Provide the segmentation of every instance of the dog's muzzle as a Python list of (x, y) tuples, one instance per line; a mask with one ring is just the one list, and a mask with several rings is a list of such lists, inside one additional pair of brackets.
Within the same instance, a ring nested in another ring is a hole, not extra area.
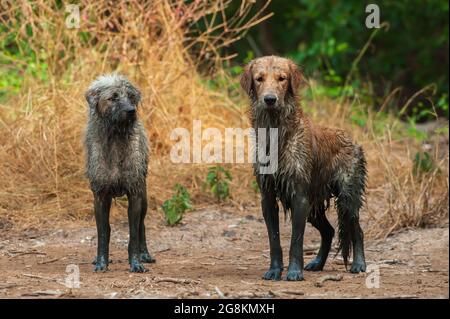
[(125, 119), (130, 120), (131, 120), (135, 119), (137, 115), (136, 111), (137, 111), (135, 107), (132, 105), (128, 105), (130, 106), (127, 106), (122, 109), (122, 113), (125, 115)]
[(265, 104), (269, 107), (274, 107), (276, 104), (278, 99), (276, 95), (274, 94), (268, 94), (263, 97), (263, 99)]

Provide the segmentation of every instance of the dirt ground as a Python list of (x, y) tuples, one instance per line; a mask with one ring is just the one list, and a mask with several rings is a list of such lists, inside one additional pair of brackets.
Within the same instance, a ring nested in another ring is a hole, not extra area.
[[(102, 273), (93, 273), (92, 261), (96, 251), (96, 233), (94, 220), (65, 222), (53, 228), (29, 229), (20, 233), (12, 231), (3, 231), (0, 235), (0, 298), (265, 298), (449, 298), (449, 234), (448, 223), (440, 228), (404, 230), (382, 241), (366, 241), (366, 256), (368, 264), (373, 270), (367, 274), (354, 275), (346, 272), (341, 258), (332, 253), (323, 272), (305, 272), (305, 280), (301, 282), (265, 281), (260, 278), (269, 265), (269, 253), (265, 225), (257, 208), (234, 210), (228, 207), (210, 207), (185, 214), (182, 225), (168, 228), (154, 210), (146, 220), (150, 250), (157, 260), (155, 264), (146, 265), (149, 271), (143, 274), (128, 273), (127, 254), (128, 228), (125, 213), (112, 224), (110, 272)], [(305, 241), (305, 263), (312, 259), (320, 242), (320, 235), (308, 223)], [(290, 222), (282, 217), (281, 228), (285, 266), (287, 262), (290, 234)], [(80, 274), (80, 288), (67, 288), (65, 283), (77, 266)], [(379, 270), (379, 287), (376, 289), (376, 275)], [(323, 281), (325, 276), (336, 280)]]

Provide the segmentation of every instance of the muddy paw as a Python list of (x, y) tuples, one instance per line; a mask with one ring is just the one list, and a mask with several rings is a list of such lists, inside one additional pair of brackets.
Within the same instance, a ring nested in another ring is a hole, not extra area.
[(356, 273), (365, 272), (366, 270), (366, 266), (365, 262), (354, 261), (351, 266), (350, 271), (352, 273)]
[(282, 269), (276, 268), (271, 268), (263, 275), (263, 279), (266, 280), (281, 280), (281, 277)]
[(130, 264), (130, 272), (143, 273), (148, 271), (140, 261), (136, 260), (132, 260)]
[(156, 262), (155, 258), (154, 258), (147, 252), (143, 252), (145, 253), (141, 253), (139, 257), (141, 262), (146, 263), (154, 263)]
[(290, 270), (292, 271), (288, 271), (284, 279), (284, 280), (289, 281), (300, 281), (304, 280), (303, 273), (301, 270)]
[(107, 259), (102, 256), (98, 257), (96, 257), (94, 265), (94, 272), (106, 272), (108, 269), (108, 264)]
[(314, 259), (304, 267), (305, 270), (310, 271), (322, 271), (324, 266), (324, 265), (321, 260), (320, 260), (316, 258)]

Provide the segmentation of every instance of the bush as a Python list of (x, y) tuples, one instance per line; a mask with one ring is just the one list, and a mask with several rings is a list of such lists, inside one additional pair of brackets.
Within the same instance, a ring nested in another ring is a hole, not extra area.
[(206, 183), (214, 197), (216, 198), (218, 202), (225, 200), (229, 197), (229, 183), (232, 179), (231, 173), (222, 166), (213, 166), (208, 169), (208, 173), (206, 179)]
[(186, 188), (179, 184), (176, 184), (174, 188), (175, 192), (171, 199), (165, 201), (162, 206), (166, 221), (169, 226), (173, 226), (181, 222), (184, 212), (193, 208), (192, 207), (190, 196)]

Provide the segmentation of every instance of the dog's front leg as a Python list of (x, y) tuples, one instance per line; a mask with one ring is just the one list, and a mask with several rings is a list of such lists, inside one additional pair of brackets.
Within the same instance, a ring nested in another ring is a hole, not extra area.
[(277, 202), (276, 197), (275, 191), (267, 191), (262, 193), (262, 206), (263, 214), (268, 232), (270, 249), (270, 255), (271, 261), (269, 270), (264, 274), (263, 279), (268, 280), (280, 280), (283, 268), (282, 251), (280, 243), (279, 222), (279, 207)]
[(97, 249), (97, 256), (94, 262), (94, 272), (102, 272), (108, 270), (109, 258), (109, 250), (110, 230), (109, 217), (112, 198), (110, 195), (104, 195), (94, 194), (94, 207), (97, 230), (97, 236), (98, 240)]
[(153, 263), (156, 261), (155, 260), (151, 255), (148, 250), (146, 240), (145, 218), (147, 211), (147, 198), (146, 187), (142, 192), (142, 203), (140, 220), (139, 235), (139, 244), (140, 258), (141, 262), (148, 263)]
[(305, 227), (310, 208), (308, 197), (302, 192), (297, 191), (291, 202), (292, 226), (292, 231), (288, 270), (286, 275), (285, 280), (292, 281), (298, 281), (303, 280), (303, 267), (304, 263), (303, 256), (303, 242)]
[(141, 262), (140, 257), (140, 227), (142, 211), (143, 207), (145, 204), (143, 195), (139, 193), (132, 193), (127, 195), (129, 204), (128, 209), (129, 233), (130, 236), (129, 241), (128, 250), (130, 269), (131, 272), (145, 272), (147, 271), (144, 266)]

